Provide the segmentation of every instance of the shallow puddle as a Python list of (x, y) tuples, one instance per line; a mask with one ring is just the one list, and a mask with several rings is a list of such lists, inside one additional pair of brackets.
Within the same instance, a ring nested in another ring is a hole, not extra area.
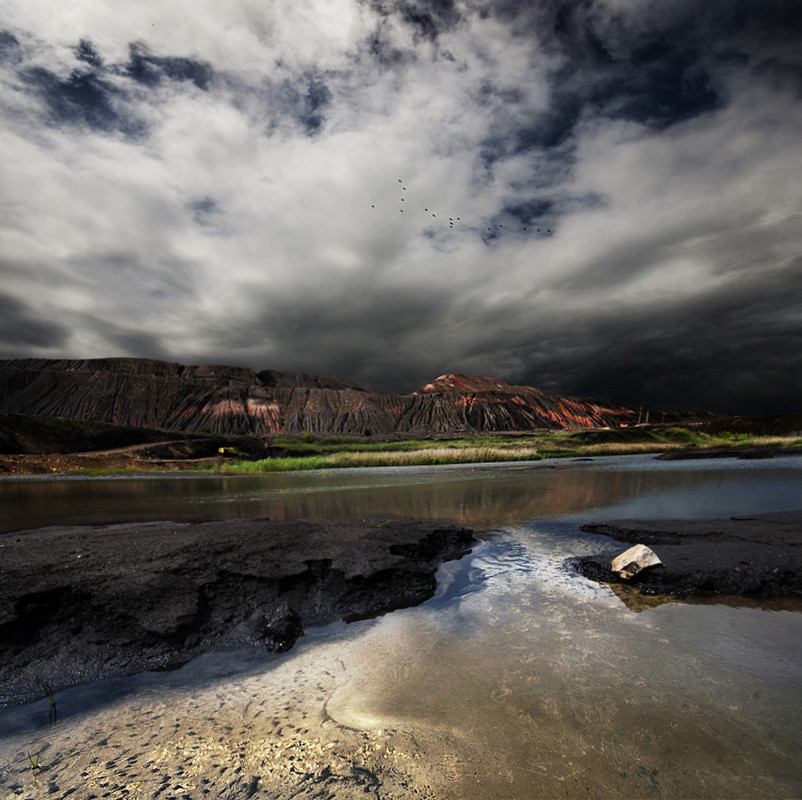
[[(15, 796), (128, 797), (422, 797), (504, 798), (575, 797), (793, 797), (802, 789), (798, 703), (802, 672), (802, 616), (795, 613), (676, 603), (634, 615), (606, 588), (588, 582), (562, 567), (565, 554), (594, 548), (593, 537), (575, 537), (557, 523), (541, 529), (526, 527), (498, 536), (467, 559), (444, 566), (440, 596), (427, 604), (373, 621), (316, 632), (294, 651), (278, 658), (253, 652), (205, 657), (174, 673), (142, 676), (66, 691), (59, 700), (61, 721), (49, 730), (47, 701), (3, 712), (0, 719), (12, 733), (0, 741), (0, 768), (6, 790)], [(38, 758), (41, 768), (33, 776), (26, 753)]]
[[(633, 611), (607, 587), (589, 582), (564, 565), (567, 558), (599, 551), (610, 540), (578, 532), (577, 519), (620, 517), (622, 507), (588, 512), (580, 497), (573, 517), (512, 525), (440, 571), (438, 596), (424, 605), (372, 620), (310, 632), (291, 652), (275, 657), (254, 651), (206, 656), (174, 672), (140, 675), (59, 692), (57, 726), (48, 728), (48, 700), (0, 711), (0, 797), (143, 798), (446, 798), (528, 800), (535, 798), (769, 798), (802, 796), (802, 727), (799, 698), (802, 687), (802, 616), (790, 603), (753, 608), (716, 604), (662, 604)], [(647, 508), (664, 496), (647, 477), (640, 495), (624, 477), (622, 503)], [(766, 510), (759, 481), (738, 492), (738, 512)], [(694, 510), (701, 502), (693, 486), (678, 491), (663, 516), (681, 506), (682, 490), (690, 493)], [(704, 503), (726, 515), (728, 504), (708, 495)], [(724, 498), (737, 492), (720, 478)], [(540, 491), (549, 489), (538, 476), (532, 485)]]

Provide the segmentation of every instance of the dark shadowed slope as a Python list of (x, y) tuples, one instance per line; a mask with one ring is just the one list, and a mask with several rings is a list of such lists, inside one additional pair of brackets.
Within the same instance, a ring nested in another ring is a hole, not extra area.
[(152, 360), (119, 358), (90, 360), (25, 359), (0, 361), (0, 413), (36, 415), (189, 432), (274, 434), (311, 432), (317, 434), (405, 434), (418, 435), (528, 431), (535, 429), (587, 428), (635, 422), (638, 412), (625, 406), (544, 394), (533, 387), (511, 386), (497, 379), (445, 374), (412, 394), (382, 394), (345, 380), (267, 370), (257, 373), (249, 369), (219, 365), (189, 366)]

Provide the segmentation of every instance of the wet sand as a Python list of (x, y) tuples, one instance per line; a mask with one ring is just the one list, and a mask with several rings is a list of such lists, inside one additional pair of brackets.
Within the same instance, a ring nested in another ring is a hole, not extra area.
[[(204, 657), (183, 671), (177, 688), (146, 678), (130, 698), (131, 686), (122, 680), (91, 689), (102, 694), (102, 700), (77, 686), (59, 696), (64, 720), (51, 729), (36, 704), (0, 711), (4, 727), (20, 731), (0, 740), (0, 787), (15, 796), (170, 798), (329, 797), (346, 798), (384, 797), (437, 798), (446, 787), (441, 769), (445, 759), (457, 757), (437, 732), (377, 726), (356, 719), (347, 711), (348, 697), (359, 688), (355, 665), (365, 655), (345, 638), (274, 658), (230, 679), (215, 680), (207, 674), (216, 657)], [(27, 758), (29, 752), (39, 760), (41, 769), (31, 772)], [(191, 678), (193, 668), (201, 673), (196, 681)]]
[[(761, 698), (732, 685), (723, 706), (700, 685), (675, 683), (678, 666), (697, 660), (676, 648), (667, 631), (637, 622), (642, 642), (635, 652), (627, 646), (630, 623), (596, 589), (594, 603), (581, 602), (540, 620), (526, 606), (532, 585), (509, 574), (491, 595), (474, 595), (461, 614), (478, 615), (490, 623), (476, 639), (420, 608), (400, 611), (377, 622), (362, 622), (328, 638), (303, 640), (290, 653), (232, 666), (207, 655), (177, 673), (70, 689), (60, 694), (64, 719), (49, 729), (46, 701), (0, 711), (0, 722), (10, 733), (0, 739), (0, 784), (11, 796), (91, 798), (327, 798), (513, 800), (540, 798), (701, 798), (793, 796), (800, 785), (787, 742), (777, 739), (765, 717), (759, 725), (744, 709), (763, 706), (776, 687), (765, 681)], [(588, 633), (580, 639), (569, 638), (563, 619), (572, 625), (578, 613)], [(645, 651), (659, 660), (649, 673), (638, 672)], [(27, 752), (38, 758), (43, 768), (34, 775), (28, 767)], [(540, 604), (561, 599), (558, 593), (538, 598)], [(513, 653), (519, 663), (511, 672), (507, 660)]]
[[(207, 654), (172, 673), (148, 674), (67, 689), (58, 694), (59, 723), (49, 728), (47, 699), (0, 711), (0, 788), (14, 797), (247, 798), (460, 798), (464, 800), (531, 800), (535, 798), (764, 798), (797, 796), (802, 784), (798, 763), (799, 730), (795, 718), (799, 669), (792, 645), (771, 649), (770, 642), (797, 642), (799, 616), (722, 607), (670, 606), (645, 614), (630, 614), (605, 588), (564, 567), (567, 554), (592, 554), (600, 540), (533, 529), (497, 536), (465, 559), (448, 563), (440, 569), (441, 589), (459, 569), (471, 572), (469, 593), (457, 592), (443, 609), (420, 606), (304, 638), (288, 653)], [(39, 759), (42, 769), (30, 771), (27, 754)]]

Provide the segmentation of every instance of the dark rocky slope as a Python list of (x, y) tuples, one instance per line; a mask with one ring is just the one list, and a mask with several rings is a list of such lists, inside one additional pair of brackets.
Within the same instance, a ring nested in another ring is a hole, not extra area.
[(0, 361), (0, 413), (35, 415), (188, 432), (272, 434), (310, 432), (314, 434), (396, 434), (427, 435), (595, 427), (635, 422), (638, 412), (625, 406), (544, 394), (533, 387), (509, 385), (498, 380), (448, 374), (410, 394), (382, 394), (342, 379), (214, 365), (189, 366), (152, 360), (119, 358), (91, 360), (20, 359)]
[[(0, 454), (67, 453), (73, 452), (107, 450), (163, 442), (175, 436), (166, 431), (130, 426), (18, 414), (0, 414)], [(196, 436), (202, 441), (208, 437)]]

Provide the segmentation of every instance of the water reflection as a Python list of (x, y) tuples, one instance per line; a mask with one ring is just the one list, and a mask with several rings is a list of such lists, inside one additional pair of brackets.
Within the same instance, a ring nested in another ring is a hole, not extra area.
[[(569, 515), (582, 518), (583, 512), (617, 506), (630, 516), (663, 517), (718, 515), (725, 506), (731, 514), (755, 512), (755, 496), (759, 495), (766, 510), (785, 508), (790, 487), (798, 488), (797, 459), (775, 459), (749, 471), (732, 462), (700, 468), (680, 462), (657, 462), (648, 456), (574, 462), (506, 466), (496, 465), (345, 470), (243, 477), (143, 477), (139, 478), (0, 480), (0, 532), (60, 524), (97, 524), (157, 520), (196, 521), (257, 517), (279, 520), (307, 518), (371, 519), (392, 517), (454, 522), (482, 530), (525, 522), (535, 518)], [(683, 505), (675, 502), (682, 493)]]
[(622, 584), (609, 584), (608, 587), (627, 609), (633, 612), (638, 613), (651, 610), (670, 603), (679, 602), (696, 605), (725, 605), (737, 608), (745, 608), (760, 609), (768, 611), (802, 611), (802, 598), (758, 598), (736, 595), (690, 596), (678, 598), (665, 595), (646, 595), (636, 587)]
[(609, 797), (751, 797), (796, 796), (802, 785), (802, 773), (796, 756), (800, 742), (797, 693), (802, 679), (802, 617), (791, 614), (712, 606), (665, 606), (646, 614), (630, 615), (608, 591), (564, 570), (565, 557), (589, 552), (599, 543), (571, 533), (570, 526), (546, 523), (503, 534), (472, 560), (472, 568), (481, 571), (482, 592), (460, 593), (436, 616), (418, 609), (395, 621), (395, 635), (372, 645), (371, 655), (357, 665), (352, 681), (336, 693), (327, 706), (334, 719), (366, 729), (398, 728), (441, 732), (440, 742), (456, 742), (464, 766), (449, 795), (460, 798)]

